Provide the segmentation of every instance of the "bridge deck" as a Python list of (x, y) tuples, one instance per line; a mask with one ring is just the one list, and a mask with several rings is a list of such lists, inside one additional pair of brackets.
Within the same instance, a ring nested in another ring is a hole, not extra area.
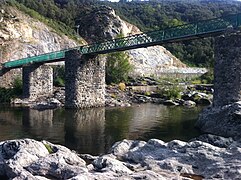
[(63, 61), (65, 57), (65, 52), (75, 49), (79, 51), (82, 54), (103, 54), (117, 51), (121, 51), (162, 44), (167, 43), (200, 38), (218, 35), (222, 33), (228, 29), (237, 29), (241, 24), (241, 13), (223, 17), (187, 24), (166, 29), (148, 32), (125, 37), (123, 38), (113, 39), (105, 41), (77, 47), (73, 48), (45, 54), (31, 57), (24, 58), (19, 60), (10, 61), (2, 64), (2, 69), (9, 69), (18, 68), (28, 64), (35, 63), (47, 63), (59, 61)]

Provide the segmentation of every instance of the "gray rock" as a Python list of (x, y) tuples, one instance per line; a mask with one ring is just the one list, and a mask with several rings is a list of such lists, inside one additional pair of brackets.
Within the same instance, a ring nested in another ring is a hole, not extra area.
[(194, 101), (188, 100), (186, 101), (184, 101), (183, 105), (186, 106), (192, 107), (190, 106), (196, 106), (196, 103)]
[(211, 105), (212, 103), (213, 102), (209, 99), (207, 98), (200, 98), (197, 102), (197, 104), (204, 105)]
[[(108, 154), (96, 157), (89, 155), (80, 155), (85, 159), (92, 162), (92, 164), (86, 165), (85, 161), (77, 154), (62, 146), (53, 144), (46, 141), (39, 142), (31, 139), (16, 140), (0, 142), (0, 171), (2, 176), (6, 175), (10, 178), (16, 180), (28, 179), (32, 180), (63, 179), (79, 180), (100, 179), (105, 180), (116, 179), (132, 179), (178, 179), (182, 180), (193, 179), (238, 179), (241, 175), (241, 143), (231, 139), (210, 135), (204, 135), (187, 143), (182, 141), (176, 140), (166, 143), (157, 139), (152, 139), (147, 142), (143, 141), (124, 140), (114, 144)], [(202, 140), (207, 142), (199, 141)]]
[(199, 118), (196, 124), (197, 127), (200, 128), (203, 132), (210, 133), (222, 136), (229, 137), (241, 137), (241, 130), (240, 132), (241, 126), (241, 101), (235, 103), (221, 107), (209, 107), (205, 109), (204, 110), (199, 116)]
[(2, 160), (3, 160), (0, 164), (4, 163), (4, 171), (8, 177), (13, 178), (17, 176), (24, 176), (28, 177), (30, 173), (23, 168), (27, 166), (41, 157), (44, 157), (49, 154), (49, 153), (45, 146), (41, 143), (40, 142), (29, 139), (26, 139), (22, 140), (18, 140), (6, 141), (1, 143), (1, 152)]
[(172, 100), (167, 100), (163, 102), (164, 105), (171, 106), (176, 106), (180, 104)]
[(208, 143), (215, 146), (222, 148), (226, 148), (231, 145), (234, 141), (232, 138), (226, 138), (219, 136), (208, 134), (204, 134), (200, 136), (189, 141), (193, 141), (197, 140)]

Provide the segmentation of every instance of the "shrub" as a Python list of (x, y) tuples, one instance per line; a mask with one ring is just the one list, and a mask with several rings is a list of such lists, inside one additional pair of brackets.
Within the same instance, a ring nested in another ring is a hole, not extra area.
[(54, 83), (53, 81), (54, 86), (61, 87), (65, 86), (65, 70), (64, 66), (56, 66), (53, 68), (54, 74)]
[(19, 96), (22, 95), (23, 89), (23, 85), (22, 78), (19, 76), (15, 77), (15, 78), (13, 82), (13, 93), (15, 96)]
[(169, 99), (174, 99), (181, 98), (181, 94), (182, 90), (180, 87), (176, 86), (170, 86), (162, 88), (159, 92), (162, 98), (163, 97)]
[(54, 86), (59, 87), (64, 87), (65, 86), (65, 82), (64, 79), (60, 78), (62, 77), (57, 77), (54, 81)]
[(119, 85), (118, 85), (120, 90), (123, 91), (127, 88), (126, 87), (125, 83), (119, 83)]
[(128, 75), (132, 69), (132, 67), (129, 62), (129, 57), (127, 53), (123, 52), (115, 52), (107, 55), (106, 72), (106, 83), (109, 84), (114, 83), (118, 83), (122, 81), (124, 82), (127, 81)]
[(21, 77), (16, 77), (13, 82), (13, 87), (11, 88), (0, 88), (0, 103), (9, 103), (13, 97), (14, 98), (15, 98), (22, 95), (22, 81)]
[(214, 76), (213, 69), (209, 69), (207, 73), (203, 74), (203, 75), (192, 80), (192, 84), (213, 84)]

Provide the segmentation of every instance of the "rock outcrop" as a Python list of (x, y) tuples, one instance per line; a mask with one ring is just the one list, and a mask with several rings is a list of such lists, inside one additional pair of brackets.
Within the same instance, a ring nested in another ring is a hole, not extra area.
[(238, 101), (238, 102), (224, 106), (220, 107), (213, 107), (211, 106), (205, 109), (204, 110), (199, 116), (199, 118), (196, 124), (196, 126), (200, 128), (203, 132), (210, 133), (222, 136), (240, 138), (241, 136), (241, 130), (240, 132), (241, 126), (241, 121), (240, 123), (241, 117), (241, 101)]
[(240, 127), (241, 129), (241, 90), (241, 62), (240, 53), (241, 33), (236, 31), (235, 32), (231, 31), (227, 31), (223, 36), (216, 37), (215, 42), (215, 54), (214, 77), (214, 86), (213, 105), (203, 111), (199, 117), (198, 121), (196, 125), (203, 131), (205, 132), (223, 136), (230, 136), (240, 138), (241, 134)]
[(2, 53), (2, 57), (1, 62), (37, 55), (46, 53), (77, 46), (76, 42), (70, 39), (66, 36), (57, 34), (53, 29), (47, 26), (43, 23), (30, 17), (19, 11), (11, 7), (6, 7), (3, 11), (3, 8), (0, 12), (2, 19), (0, 27), (0, 45)]
[(26, 179), (70, 179), (72, 180), (83, 179), (165, 179), (238, 179), (241, 175), (241, 158), (241, 144), (231, 139), (227, 139), (220, 137), (209, 135), (204, 135), (188, 143), (182, 141), (176, 140), (166, 143), (157, 139), (151, 139), (147, 142), (141, 141), (125, 140), (115, 143), (107, 155), (93, 156), (86, 154), (79, 155), (65, 147), (45, 141), (40, 142), (30, 139), (13, 140), (0, 142), (0, 177), (17, 180)]
[[(127, 51), (130, 57), (130, 62), (134, 67), (132, 75), (141, 76), (139, 75), (148, 76), (152, 75), (156, 76), (160, 76), (168, 73), (177, 74), (194, 73), (192, 74), (198, 73), (202, 74), (206, 72), (206, 69), (202, 68), (189, 68), (183, 63), (162, 46), (152, 46), (154, 47), (142, 48)], [(90, 43), (98, 41), (102, 41), (115, 38), (120, 34), (124, 36), (132, 35), (142, 33), (136, 26), (132, 25), (125, 21), (115, 14), (115, 10), (105, 6), (95, 9), (79, 20), (78, 22), (80, 26), (80, 33), (86, 41)]]
[[(37, 55), (68, 48), (77, 46), (77, 43), (73, 40), (64, 35), (60, 35), (51, 28), (47, 26), (43, 23), (37, 20), (30, 17), (10, 6), (6, 6), (4, 9), (0, 9), (0, 62), (1, 63), (17, 59), (25, 58), (25, 57)], [(21, 73), (19, 70), (13, 70), (7, 73), (4, 77), (0, 77), (0, 78), (4, 78), (1, 82), (1, 86), (6, 87), (11, 85), (11, 80), (13, 75)]]

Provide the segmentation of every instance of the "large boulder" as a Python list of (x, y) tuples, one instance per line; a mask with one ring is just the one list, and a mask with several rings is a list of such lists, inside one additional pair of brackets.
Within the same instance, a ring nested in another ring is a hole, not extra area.
[(196, 126), (206, 133), (210, 133), (222, 136), (231, 137), (241, 137), (241, 130), (240, 132), (241, 126), (241, 101), (238, 101), (238, 102), (224, 106), (220, 107), (215, 107), (211, 106), (205, 109), (204, 110), (199, 116), (199, 118), (196, 124)]
[(189, 142), (185, 142), (176, 140), (166, 143), (157, 139), (152, 139), (147, 142), (143, 141), (125, 140), (115, 143), (108, 154), (95, 157), (87, 154), (79, 155), (65, 147), (45, 141), (40, 142), (30, 139), (15, 140), (0, 142), (0, 178), (19, 180), (26, 179), (70, 179), (74, 180), (83, 179), (100, 179), (104, 180), (115, 179), (183, 179), (187, 180), (190, 179), (239, 179), (241, 176), (241, 158), (241, 146), (240, 142), (235, 141), (230, 138), (229, 139), (212, 135), (204, 135)]

